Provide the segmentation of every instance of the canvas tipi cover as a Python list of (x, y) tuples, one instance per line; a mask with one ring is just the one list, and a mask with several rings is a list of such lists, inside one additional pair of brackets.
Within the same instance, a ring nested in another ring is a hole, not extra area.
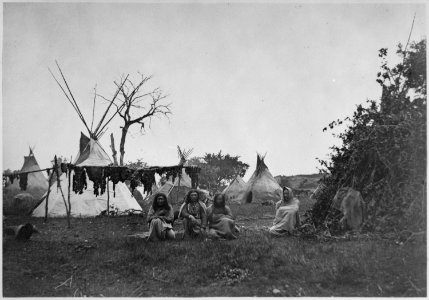
[[(4, 189), (4, 195), (3, 199), (7, 201), (11, 200), (15, 196), (20, 193), (28, 193), (32, 195), (34, 199), (39, 199), (47, 191), (48, 185), (48, 181), (45, 176), (44, 172), (35, 172), (33, 173), (29, 173), (27, 179), (27, 187), (25, 191), (21, 191), (19, 184), (19, 179), (15, 179), (13, 183), (7, 184)], [(32, 150), (30, 148), (30, 152), (28, 156), (24, 156), (24, 162), (20, 172), (25, 172), (41, 170), (39, 166)]]
[[(102, 211), (107, 210), (107, 187), (104, 195), (95, 196), (93, 190), (93, 183), (88, 179), (88, 188), (81, 194), (77, 194), (72, 191), (70, 195), (71, 209), (71, 216), (76, 217), (89, 217), (99, 215)], [(82, 132), (81, 137), (79, 154), (73, 163), (78, 166), (106, 166), (112, 163), (109, 157), (97, 141), (86, 137)], [(119, 182), (115, 187), (115, 195), (114, 197), (113, 184), (109, 180), (109, 202), (110, 210), (117, 210), (121, 212), (128, 210), (142, 210), (136, 199), (132, 197), (131, 193), (125, 183)], [(66, 212), (65, 207), (61, 193), (57, 187), (57, 183), (53, 183), (48, 201), (48, 216), (55, 217), (59, 217), (66, 216)], [(45, 214), (46, 193), (44, 198), (34, 210), (32, 215), (36, 217), (43, 217)], [(60, 176), (61, 184), (65, 197), (67, 197), (68, 178), (65, 173)]]
[(108, 155), (97, 141), (91, 138), (86, 137), (82, 132), (81, 135), (79, 152), (73, 164), (77, 166), (95, 166), (107, 166), (113, 163)]
[(240, 202), (246, 189), (246, 184), (244, 180), (243, 180), (241, 176), (237, 176), (229, 185), (229, 186), (224, 189), (223, 194), (225, 194), (226, 198), (227, 201), (236, 202)]
[(241, 200), (242, 203), (264, 203), (270, 201), (276, 202), (281, 200), (282, 189), (270, 172), (264, 161), (265, 157), (258, 154), (257, 159), (257, 164), (256, 169), (246, 185), (246, 191), (243, 195), (243, 197)]

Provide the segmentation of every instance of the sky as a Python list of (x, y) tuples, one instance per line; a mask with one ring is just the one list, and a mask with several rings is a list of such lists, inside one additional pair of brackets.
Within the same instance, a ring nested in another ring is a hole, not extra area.
[[(41, 168), (48, 167), (55, 154), (67, 157), (76, 157), (80, 133), (86, 130), (47, 69), (55, 71), (55, 59), (61, 65), (73, 93), (87, 121), (91, 122), (94, 88), (102, 95), (110, 98), (115, 91), (114, 81), (127, 74), (136, 81), (140, 73), (153, 76), (146, 89), (160, 87), (167, 96), (165, 103), (171, 103), (172, 115), (168, 118), (154, 119), (145, 134), (140, 134), (137, 127), (127, 136), (125, 162), (141, 158), (150, 165), (175, 165), (178, 161), (176, 146), (193, 149), (193, 157), (220, 151), (238, 156), (251, 166), (244, 179), (249, 178), (255, 167), (257, 152), (267, 155), (265, 161), (273, 175), (290, 175), (318, 173), (318, 158), (328, 158), (329, 147), (338, 142), (330, 133), (321, 131), (331, 121), (351, 115), (357, 105), (369, 99), (379, 99), (381, 91), (375, 80), (381, 63), (378, 53), (379, 48), (389, 48), (391, 61), (395, 60), (395, 49), (398, 42), (406, 44), (413, 18), (416, 14), (411, 40), (419, 40), (426, 36), (426, 7), (420, 3), (391, 4), (387, 3), (355, 4), (314, 3), (296, 4), (284, 2), (264, 4), (260, 3), (218, 3), (161, 4), (139, 3), (3, 3), (2, 102), (2, 168), (15, 170), (21, 167), (29, 146), (36, 146), (34, 151)], [(99, 142), (110, 155), (110, 133), (113, 133), (119, 149), (121, 118), (108, 125), (108, 130)], [(95, 123), (99, 120), (106, 103), (97, 99)]]

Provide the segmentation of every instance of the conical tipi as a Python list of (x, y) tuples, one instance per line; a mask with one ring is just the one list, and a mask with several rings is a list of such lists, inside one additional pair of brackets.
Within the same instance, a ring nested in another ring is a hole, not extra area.
[(162, 193), (166, 194), (168, 198), (168, 202), (171, 204), (178, 204), (182, 203), (184, 198), (188, 191), (192, 189), (191, 179), (184, 169), (182, 171), (180, 181), (180, 187), (179, 184), (179, 177), (175, 177), (174, 183), (171, 178), (155, 192), (153, 191), (151, 196), (147, 200), (152, 203), (155, 193)]
[(276, 202), (281, 200), (282, 189), (270, 172), (264, 161), (265, 156), (258, 155), (257, 156), (257, 164), (256, 169), (246, 185), (246, 191), (243, 195), (243, 197), (241, 200), (242, 203), (264, 203), (270, 201)]
[[(98, 215), (103, 211), (107, 210), (107, 188), (104, 194), (98, 196), (94, 195), (92, 182), (88, 179), (88, 188), (81, 194), (77, 194), (72, 191), (70, 195), (71, 209), (71, 217), (90, 217)], [(73, 164), (80, 166), (91, 167), (98, 166), (107, 166), (112, 164), (112, 162), (107, 154), (98, 142), (87, 137), (81, 132), (80, 147), (79, 153)], [(109, 210), (116, 210), (119, 212), (130, 210), (142, 210), (136, 199), (132, 197), (131, 193), (125, 183), (119, 182), (115, 187), (115, 194), (113, 190), (113, 184), (109, 180)], [(48, 201), (48, 216), (53, 217), (61, 217), (66, 216), (66, 211), (63, 199), (60, 191), (57, 187), (56, 182), (53, 182)], [(42, 200), (34, 210), (31, 216), (38, 217), (45, 217), (46, 193)], [(60, 177), (61, 184), (65, 197), (67, 197), (68, 178), (64, 172)]]
[[(22, 191), (19, 184), (19, 179), (15, 179), (13, 183), (10, 183), (5, 186), (3, 194), (4, 203), (12, 201), (13, 197), (21, 193), (28, 193), (35, 199), (39, 199), (46, 191), (48, 187), (48, 181), (43, 172), (35, 172), (27, 174), (27, 187), (25, 191)], [(25, 172), (41, 170), (35, 157), (32, 149), (30, 147), (30, 152), (28, 156), (24, 156), (24, 162), (20, 172)]]
[[(99, 167), (108, 166), (113, 164), (111, 160), (98, 141), (107, 125), (119, 111), (116, 112), (105, 122), (106, 117), (118, 94), (122, 88), (127, 78), (119, 85), (117, 90), (100, 120), (93, 130), (91, 121), (91, 129), (85, 120), (64, 76), (57, 62), (57, 66), (65, 85), (63, 87), (51, 72), (52, 75), (66, 97), (73, 107), (89, 133), (89, 137), (85, 136), (82, 132), (79, 147), (79, 152), (73, 164), (82, 167)], [(124, 183), (120, 182), (115, 186), (115, 196), (114, 198), (113, 184), (109, 180), (108, 185), (109, 194), (106, 188), (104, 195), (95, 196), (93, 192), (92, 182), (88, 180), (88, 188), (81, 194), (70, 193), (71, 210), (70, 215), (76, 217), (87, 217), (99, 215), (103, 210), (107, 210), (107, 193), (109, 196), (109, 209), (120, 211), (133, 210), (141, 210), (140, 206), (132, 196), (131, 193)], [(66, 210), (61, 193), (56, 187), (56, 183), (52, 183), (51, 190), (48, 201), (48, 216), (55, 217), (66, 216)], [(33, 210), (32, 216), (41, 217), (45, 215), (45, 209), (46, 197), (44, 197), (41, 203)], [(65, 174), (61, 174), (60, 179), (65, 196), (67, 193), (68, 179)], [(95, 102), (93, 110), (95, 109)]]
[(246, 190), (246, 184), (244, 180), (243, 180), (241, 176), (237, 176), (224, 190), (222, 193), (226, 195), (226, 200), (232, 202), (240, 203), (241, 200)]
[[(180, 178), (177, 176), (173, 182), (173, 178), (169, 178), (155, 193), (163, 193), (167, 195), (169, 204), (182, 204), (186, 195), (192, 188), (192, 181), (189, 175), (185, 173), (185, 169), (182, 170)], [(184, 166), (188, 165), (187, 159), (191, 153), (193, 149), (186, 151), (182, 151), (178, 145), (178, 155), (180, 159), (179, 164)], [(151, 196), (147, 198), (147, 201), (152, 202), (155, 192), (153, 191)], [(199, 190), (201, 196), (206, 197), (208, 193), (202, 190)]]

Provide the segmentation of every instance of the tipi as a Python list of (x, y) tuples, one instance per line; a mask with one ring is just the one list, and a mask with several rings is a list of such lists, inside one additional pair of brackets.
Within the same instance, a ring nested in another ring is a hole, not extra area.
[[(81, 194), (77, 194), (72, 191), (70, 195), (71, 211), (71, 217), (91, 217), (99, 215), (103, 211), (107, 210), (107, 188), (104, 194), (95, 197), (92, 182), (88, 180), (88, 188)], [(97, 141), (90, 139), (81, 133), (80, 144), (81, 148), (77, 157), (73, 163), (78, 166), (105, 166), (113, 164), (110, 158)], [(125, 184), (120, 181), (115, 187), (115, 194), (113, 190), (113, 184), (109, 180), (109, 210), (121, 212), (131, 210), (141, 211), (142, 209)], [(61, 217), (66, 216), (66, 210), (60, 190), (56, 187), (58, 183), (52, 182), (51, 190), (48, 201), (48, 216), (53, 217)], [(37, 207), (33, 211), (32, 216), (37, 217), (45, 217), (46, 193)], [(61, 186), (66, 197), (67, 193), (68, 179), (65, 173), (60, 176)]]
[(224, 190), (222, 193), (225, 194), (227, 202), (228, 201), (240, 203), (241, 200), (245, 191), (246, 191), (246, 184), (242, 177), (238, 175)]
[[(46, 191), (48, 187), (48, 182), (43, 172), (35, 172), (27, 174), (27, 187), (25, 191), (22, 191), (19, 184), (19, 179), (15, 179), (13, 183), (7, 182), (3, 192), (3, 202), (5, 206), (13, 206), (13, 198), (17, 195), (21, 193), (25, 193), (30, 194), (33, 198), (38, 200)], [(30, 147), (30, 151), (28, 156), (24, 156), (24, 162), (20, 172), (25, 172), (41, 170), (34, 155), (33, 151)], [(33, 203), (28, 203), (28, 208), (35, 204)]]
[(276, 202), (281, 200), (282, 189), (270, 172), (264, 161), (265, 156), (258, 155), (257, 156), (257, 164), (256, 169), (249, 180), (246, 185), (246, 191), (243, 195), (243, 198), (241, 200), (242, 203), (264, 203), (270, 201)]
[[(57, 64), (60, 74), (65, 84), (65, 88), (61, 85), (52, 73), (51, 73), (54, 78), (75, 110), (88, 131), (89, 137), (81, 133), (79, 151), (73, 164), (82, 167), (100, 167), (112, 165), (113, 163), (98, 141), (108, 123), (112, 120), (115, 113), (110, 117), (108, 121), (104, 122), (109, 110), (126, 80), (126, 78), (118, 88), (113, 98), (95, 129), (93, 127), (89, 128), (84, 118), (64, 76), (58, 64)], [(103, 195), (95, 196), (93, 192), (91, 181), (89, 181), (87, 189), (81, 194), (70, 193), (70, 198), (71, 208), (70, 215), (74, 217), (86, 217), (95, 216), (107, 209), (107, 188)], [(113, 183), (108, 181), (109, 197), (109, 210), (123, 211), (130, 210), (141, 210), (140, 206), (132, 196), (131, 193), (124, 183), (120, 182), (115, 186), (115, 196), (114, 198)], [(48, 201), (48, 216), (55, 217), (66, 216), (66, 210), (61, 193), (56, 187), (56, 182), (52, 182), (51, 191)], [(36, 217), (41, 217), (45, 215), (46, 196), (44, 196), (39, 204), (34, 210), (32, 215)], [(64, 194), (68, 185), (68, 179), (64, 173), (60, 177), (61, 184)]]
[[(147, 198), (147, 201), (152, 202), (154, 196), (157, 192), (166, 194), (168, 198), (168, 202), (171, 204), (179, 204), (183, 203), (185, 195), (192, 189), (192, 182), (190, 176), (186, 174), (185, 169), (182, 169), (181, 177), (176, 177), (173, 183), (172, 177), (167, 181), (160, 187), (155, 192), (153, 191), (151, 196)], [(186, 150), (182, 151), (178, 145), (179, 165), (188, 166), (187, 160), (189, 156), (192, 152), (192, 149), (187, 151)], [(202, 195), (205, 197), (208, 195), (203, 190), (199, 190)]]

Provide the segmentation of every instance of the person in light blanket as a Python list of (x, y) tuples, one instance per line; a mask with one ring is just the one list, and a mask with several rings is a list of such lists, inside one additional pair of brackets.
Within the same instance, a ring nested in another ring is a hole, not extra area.
[(276, 203), (276, 215), (273, 222), (273, 226), (269, 228), (269, 232), (273, 235), (277, 236), (281, 236), (286, 235), (292, 232), (295, 228), (300, 223), (298, 209), (299, 211), (299, 200), (293, 196), (293, 192), (291, 188), (287, 187), (283, 187), (282, 199)]

